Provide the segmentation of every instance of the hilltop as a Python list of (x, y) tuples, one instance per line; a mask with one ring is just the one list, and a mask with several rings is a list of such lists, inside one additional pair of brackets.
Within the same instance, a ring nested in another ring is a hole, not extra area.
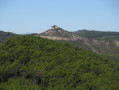
[(78, 35), (74, 34), (71, 32), (69, 32), (55, 25), (50, 28), (52, 29), (47, 30), (47, 31), (37, 35), (35, 36), (39, 36), (44, 38), (48, 38), (54, 40), (58, 40), (71, 41), (75, 41), (79, 39), (84, 39), (84, 38)]

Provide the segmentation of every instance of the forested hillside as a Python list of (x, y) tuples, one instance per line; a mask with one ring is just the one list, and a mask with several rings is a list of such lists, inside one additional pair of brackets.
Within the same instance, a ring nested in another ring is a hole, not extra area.
[(6, 40), (9, 36), (13, 36), (18, 35), (10, 32), (8, 32), (0, 31), (0, 44)]
[(100, 38), (104, 38), (115, 37), (119, 37), (119, 32), (113, 32), (109, 31), (111, 32), (107, 31), (108, 32), (104, 31), (97, 31), (91, 30), (93, 31), (89, 30), (79, 30), (75, 32), (74, 33), (87, 38), (95, 38), (93, 39)]
[(10, 38), (0, 46), (0, 90), (119, 90), (119, 63), (112, 61), (94, 53), (89, 51), (86, 51), (78, 47), (76, 47), (67, 43), (63, 43), (56, 41), (45, 39), (35, 36), (15, 36)]

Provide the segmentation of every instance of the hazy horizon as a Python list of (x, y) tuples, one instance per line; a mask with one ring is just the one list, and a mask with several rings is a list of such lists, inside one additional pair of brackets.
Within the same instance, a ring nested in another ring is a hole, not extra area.
[(18, 34), (29, 33), (40, 33), (45, 31), (49, 29), (53, 25), (57, 25), (65, 30), (72, 31), (80, 30), (83, 29), (101, 31), (114, 31), (119, 32), (119, 1), (117, 0), (62, 0), (58, 1), (54, 0), (30, 0), (0, 0), (0, 30), (8, 32), (13, 32)]

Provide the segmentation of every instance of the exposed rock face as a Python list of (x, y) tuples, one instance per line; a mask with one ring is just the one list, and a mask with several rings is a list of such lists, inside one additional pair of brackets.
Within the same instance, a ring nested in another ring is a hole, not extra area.
[(115, 44), (118, 48), (119, 46), (119, 41), (115, 40)]

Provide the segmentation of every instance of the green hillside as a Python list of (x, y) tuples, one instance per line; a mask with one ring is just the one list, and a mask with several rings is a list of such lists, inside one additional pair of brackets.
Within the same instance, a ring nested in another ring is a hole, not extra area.
[(0, 31), (0, 43), (4, 42), (9, 36), (13, 36), (18, 35), (10, 32), (8, 32)]
[(112, 32), (106, 31), (108, 32), (104, 31), (95, 31), (83, 30), (79, 30), (75, 32), (74, 33), (87, 38), (96, 38), (94, 39), (98, 38), (102, 38), (113, 37), (119, 37), (119, 32)]
[(45, 39), (39, 37), (33, 36), (14, 36), (16, 37), (11, 37), (5, 42), (1, 45), (0, 46), (0, 90), (119, 90), (119, 63), (110, 60), (89, 51), (86, 51), (78, 47), (76, 47), (67, 43), (63, 43), (56, 41)]

